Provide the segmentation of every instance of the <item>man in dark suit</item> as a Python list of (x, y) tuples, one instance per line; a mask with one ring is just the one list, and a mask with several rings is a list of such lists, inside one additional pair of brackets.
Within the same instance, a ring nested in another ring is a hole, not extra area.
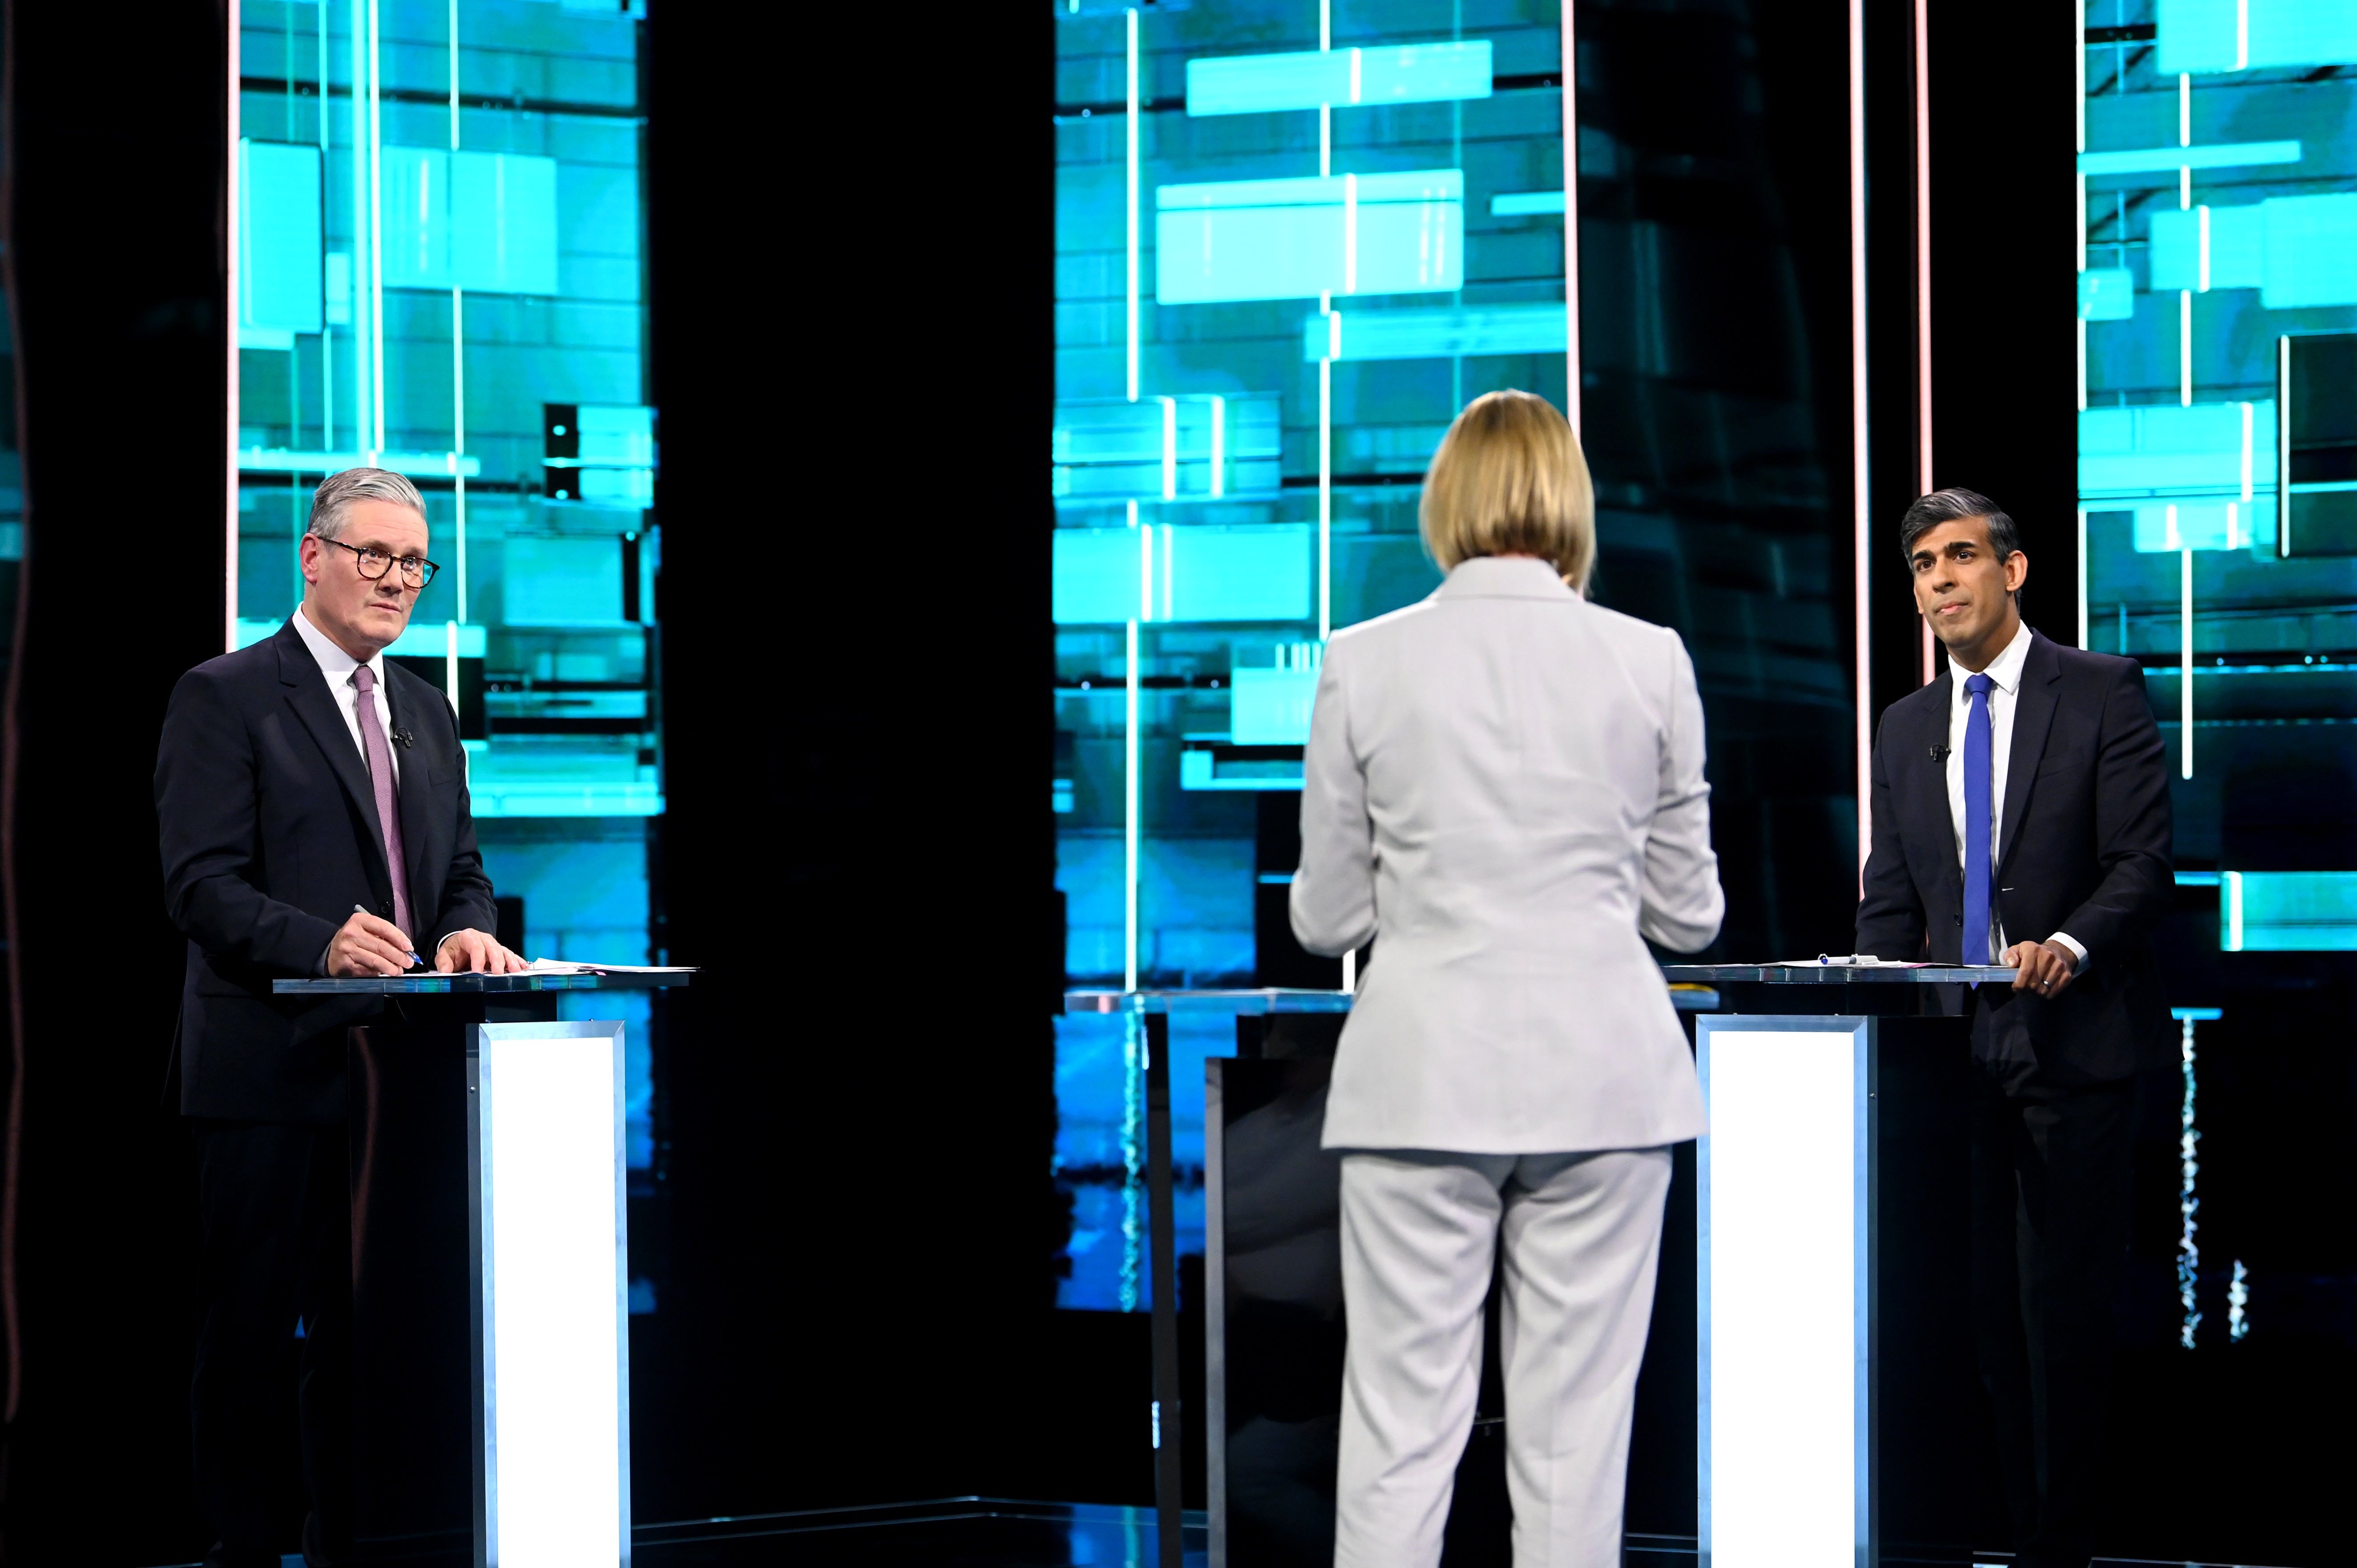
[(457, 727), (444, 694), (384, 658), (432, 574), (423, 499), (404, 477), (361, 467), (332, 476), (318, 487), (301, 548), (304, 602), (275, 636), (189, 671), (174, 691), (160, 745), (155, 787), (169, 914), (189, 942), (176, 1050), (181, 1104), (196, 1145), (203, 1236), (192, 1412), (199, 1492), (219, 1538), (208, 1565), (278, 1565), (273, 1497), (287, 1340), (303, 1336), (299, 1409), (310, 1510), (302, 1540), (307, 1563), (331, 1563), (350, 1552), (347, 1363), (351, 1271), (344, 1090), (347, 1036), (385, 1011), (382, 997), (276, 998), (270, 983), (280, 977), (394, 975), (425, 961), (444, 972), (522, 968), (496, 940), (491, 888), (478, 853)]
[(1901, 526), (1918, 607), (1949, 652), (1949, 671), (1885, 711), (1872, 756), (1872, 837), (1857, 926), (1857, 950), (1888, 959), (2018, 965), (2012, 987), (1949, 988), (1969, 1014), (1975, 1069), (1972, 1165), (1975, 1338), (1983, 1381), (1991, 1398), (2018, 1568), (2084, 1568), (2091, 1554), (2115, 1301), (2128, 1230), (2136, 1070), (2169, 1054), (2174, 1037), (2149, 934), (2172, 897), (2168, 758), (2135, 661), (2061, 646), (2025, 627), (2017, 602), (2029, 568), (2012, 521), (1985, 496), (1947, 489), (1914, 501)]

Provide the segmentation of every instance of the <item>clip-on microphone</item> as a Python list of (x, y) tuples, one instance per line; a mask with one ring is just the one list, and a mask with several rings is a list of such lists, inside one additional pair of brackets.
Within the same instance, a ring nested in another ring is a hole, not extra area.
[(414, 747), (414, 732), (404, 729), (393, 731), (393, 738), (405, 748)]

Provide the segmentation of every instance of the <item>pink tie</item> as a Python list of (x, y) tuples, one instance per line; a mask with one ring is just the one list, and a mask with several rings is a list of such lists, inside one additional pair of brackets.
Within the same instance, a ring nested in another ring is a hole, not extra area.
[(352, 678), (358, 691), (355, 705), (372, 787), (375, 807), (385, 843), (393, 894), (395, 923), (414, 943), (419, 935), (411, 923), (411, 911), (405, 882), (405, 854), (396, 800), (393, 768), (383, 729), (378, 720), (374, 697), (375, 673), (369, 665), (357, 666)]

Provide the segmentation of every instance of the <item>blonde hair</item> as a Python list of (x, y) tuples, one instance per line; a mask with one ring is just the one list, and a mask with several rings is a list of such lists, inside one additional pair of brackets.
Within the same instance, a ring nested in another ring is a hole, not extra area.
[(1548, 561), (1575, 588), (1585, 591), (1596, 553), (1592, 481), (1577, 437), (1562, 413), (1538, 395), (1512, 390), (1486, 393), (1468, 405), (1452, 424), (1428, 467), (1418, 512), (1426, 545), (1445, 573), (1467, 558), (1524, 553)]

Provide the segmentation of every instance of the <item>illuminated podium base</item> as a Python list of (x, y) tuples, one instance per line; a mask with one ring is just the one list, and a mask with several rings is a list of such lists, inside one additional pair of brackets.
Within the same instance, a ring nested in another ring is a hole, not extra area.
[(554, 1019), (554, 992), (683, 983), (685, 977), (582, 975), (277, 982), (281, 993), (381, 993), (393, 998), (385, 1016), (355, 1031), (349, 1065), (353, 1240), (352, 1454), (355, 1545), (360, 1560), (427, 1563), (628, 1563), (630, 1540), (623, 1026)]

